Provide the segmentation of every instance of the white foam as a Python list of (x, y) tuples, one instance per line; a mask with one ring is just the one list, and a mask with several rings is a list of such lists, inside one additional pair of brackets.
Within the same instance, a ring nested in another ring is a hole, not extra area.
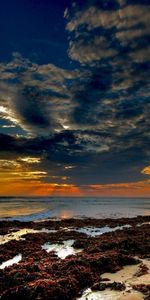
[(81, 249), (77, 249), (77, 250), (73, 248), (74, 240), (66, 240), (68, 241), (64, 241), (63, 244), (53, 244), (45, 243), (42, 247), (42, 249), (46, 250), (49, 254), (49, 252), (54, 251), (59, 258), (64, 259), (68, 256), (70, 255), (74, 255), (82, 251)]
[(4, 269), (5, 268), (14, 265), (12, 264), (17, 264), (20, 260), (21, 262), (22, 256), (23, 255), (19, 254), (17, 255), (12, 259), (8, 260), (4, 262), (0, 265), (0, 269)]

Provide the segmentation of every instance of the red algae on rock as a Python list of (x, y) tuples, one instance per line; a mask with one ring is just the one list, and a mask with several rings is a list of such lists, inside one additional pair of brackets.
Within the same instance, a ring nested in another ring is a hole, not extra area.
[[(1, 245), (1, 255), (0, 257), (1, 263), (11, 259), (19, 253), (22, 253), (22, 259), (19, 263), (1, 270), (0, 271), (0, 294), (2, 300), (14, 300), (18, 299), (37, 300), (49, 299), (56, 300), (75, 300), (81, 295), (84, 290), (90, 287), (96, 289), (106, 288), (106, 281), (102, 286), (102, 274), (108, 272), (117, 272), (127, 265), (139, 264), (139, 258), (150, 258), (150, 224), (145, 224), (141, 226), (137, 226), (138, 224), (150, 221), (150, 216), (128, 219), (121, 219), (115, 220), (107, 219), (103, 220), (93, 219), (87, 219), (77, 220), (75, 219), (63, 220), (59, 222), (49, 220), (40, 223), (28, 222), (9, 222), (3, 221), (1, 225), (6, 226), (6, 230), (2, 230), (5, 235), (15, 228), (18, 230), (25, 228), (31, 228), (35, 230), (48, 229), (44, 232), (28, 233), (23, 236), (24, 240), (13, 240)], [(69, 241), (74, 240), (73, 246), (75, 251), (74, 255), (70, 255), (63, 259), (59, 258), (54, 251), (48, 252), (41, 248), (45, 243), (51, 244), (63, 245), (64, 241)], [(127, 227), (100, 235), (90, 236), (83, 232), (74, 231), (75, 228), (92, 227), (101, 227), (108, 226), (113, 228), (127, 224), (132, 227)], [(142, 292), (145, 297), (149, 297), (149, 286), (137, 285), (133, 288)], [(107, 283), (114, 290), (117, 288), (123, 289), (123, 285)], [(50, 232), (47, 230), (55, 230), (55, 232)], [(142, 272), (145, 272), (143, 266)], [(82, 252), (77, 251), (82, 249)]]

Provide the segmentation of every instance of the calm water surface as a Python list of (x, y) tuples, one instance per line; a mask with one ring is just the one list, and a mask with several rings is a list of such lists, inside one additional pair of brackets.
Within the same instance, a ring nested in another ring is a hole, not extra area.
[(133, 217), (139, 215), (150, 215), (150, 198), (92, 198), (85, 197), (87, 198), (57, 198), (51, 197), (49, 198), (0, 198), (0, 218), (8, 218), (22, 220), (33, 220), (46, 218), (50, 217), (65, 218), (75, 217), (76, 218), (86, 217), (103, 218), (109, 217), (113, 218), (124, 217)]

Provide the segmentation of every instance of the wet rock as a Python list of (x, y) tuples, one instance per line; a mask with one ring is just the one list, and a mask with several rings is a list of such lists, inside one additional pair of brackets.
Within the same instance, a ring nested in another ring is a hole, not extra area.
[(116, 282), (111, 283), (113, 282), (102, 283), (104, 282), (97, 282), (99, 283), (95, 283), (91, 288), (92, 291), (102, 291), (106, 289), (107, 288), (118, 291), (122, 291), (126, 289), (126, 287), (124, 283)]
[[(123, 290), (124, 286), (117, 282), (108, 282), (102, 283), (100, 279), (102, 274), (106, 272), (115, 272), (121, 269), (124, 265), (135, 264), (139, 261), (133, 257), (138, 256), (141, 258), (150, 257), (150, 225), (146, 224), (143, 226), (137, 226), (137, 224), (150, 221), (150, 216), (128, 219), (125, 218), (116, 220), (106, 219), (92, 219), (88, 218), (80, 220), (73, 219), (63, 220), (59, 222), (50, 220), (42, 222), (33, 222), (5, 221), (1, 222), (1, 227), (5, 228), (1, 232), (5, 234), (14, 230), (18, 230), (22, 228), (31, 228), (39, 230), (43, 228), (57, 230), (56, 233), (43, 232), (39, 233), (25, 235), (23, 240), (18, 241), (14, 240), (0, 246), (0, 261), (2, 262), (12, 258), (18, 253), (22, 253), (22, 259), (19, 263), (0, 271), (0, 295), (2, 300), (14, 300), (18, 299), (41, 300), (46, 299), (75, 300), (82, 291), (91, 286), (95, 290), (101, 290), (108, 287), (114, 290)], [(75, 240), (74, 245), (75, 249), (83, 249), (83, 251), (74, 256), (72, 255), (62, 260), (58, 258), (54, 252), (47, 253), (42, 247), (43, 243), (59, 244), (71, 239)], [(121, 225), (129, 224), (133, 227), (106, 233), (100, 236), (90, 237), (83, 233), (73, 231), (73, 228), (79, 228), (88, 226), (99, 227), (108, 226), (113, 228)], [(149, 297), (149, 286), (141, 286), (135, 287), (144, 293), (145, 297)], [(146, 272), (143, 265), (140, 272)]]
[(138, 285), (134, 285), (133, 287), (134, 289), (139, 291), (143, 293), (144, 295), (144, 300), (150, 300), (150, 284), (146, 285), (142, 284)]
[(142, 275), (148, 274), (148, 272), (149, 270), (147, 266), (143, 264), (142, 263), (139, 267), (139, 268), (136, 274), (134, 275), (137, 277), (144, 276)]
[(102, 291), (106, 289), (107, 288), (107, 284), (106, 283), (98, 282), (99, 283), (95, 283), (91, 288), (92, 291)]

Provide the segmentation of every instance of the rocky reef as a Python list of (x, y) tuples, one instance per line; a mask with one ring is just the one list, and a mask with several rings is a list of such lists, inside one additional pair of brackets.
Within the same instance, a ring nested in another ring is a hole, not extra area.
[[(32, 222), (6, 221), (1, 221), (1, 237), (11, 236), (13, 233), (13, 239), (9, 239), (0, 245), (0, 264), (12, 259), (20, 254), (22, 258), (19, 262), (10, 266), (0, 269), (0, 295), (2, 300), (14, 300), (18, 299), (40, 300), (44, 299), (61, 300), (74, 300), (81, 296), (84, 290), (90, 287), (93, 290), (102, 290), (108, 288), (119, 290), (125, 289), (124, 283), (112, 283), (106, 278), (105, 283), (102, 274), (110, 272), (114, 273), (122, 269), (124, 266), (138, 264), (140, 259), (150, 259), (150, 216), (144, 217), (116, 219), (91, 219), (87, 218), (83, 219), (49, 220), (42, 222)], [(60, 245), (69, 240), (73, 241), (73, 249), (81, 251), (74, 251), (74, 254), (69, 255), (62, 259), (56, 254), (54, 246), (52, 251), (48, 252), (42, 247), (45, 243)], [(89, 235), (76, 229), (85, 228), (88, 226), (94, 228), (93, 230), (107, 226), (111, 228), (118, 228), (113, 231), (94, 236)], [(135, 284), (133, 288), (136, 290), (141, 291), (146, 300), (150, 299), (150, 281), (149, 284)], [(24, 234), (16, 240), (14, 233), (24, 228), (33, 229), (38, 232)], [(138, 272), (135, 276), (141, 276), (148, 273), (148, 268), (141, 264)], [(131, 226), (121, 228), (126, 224)]]

